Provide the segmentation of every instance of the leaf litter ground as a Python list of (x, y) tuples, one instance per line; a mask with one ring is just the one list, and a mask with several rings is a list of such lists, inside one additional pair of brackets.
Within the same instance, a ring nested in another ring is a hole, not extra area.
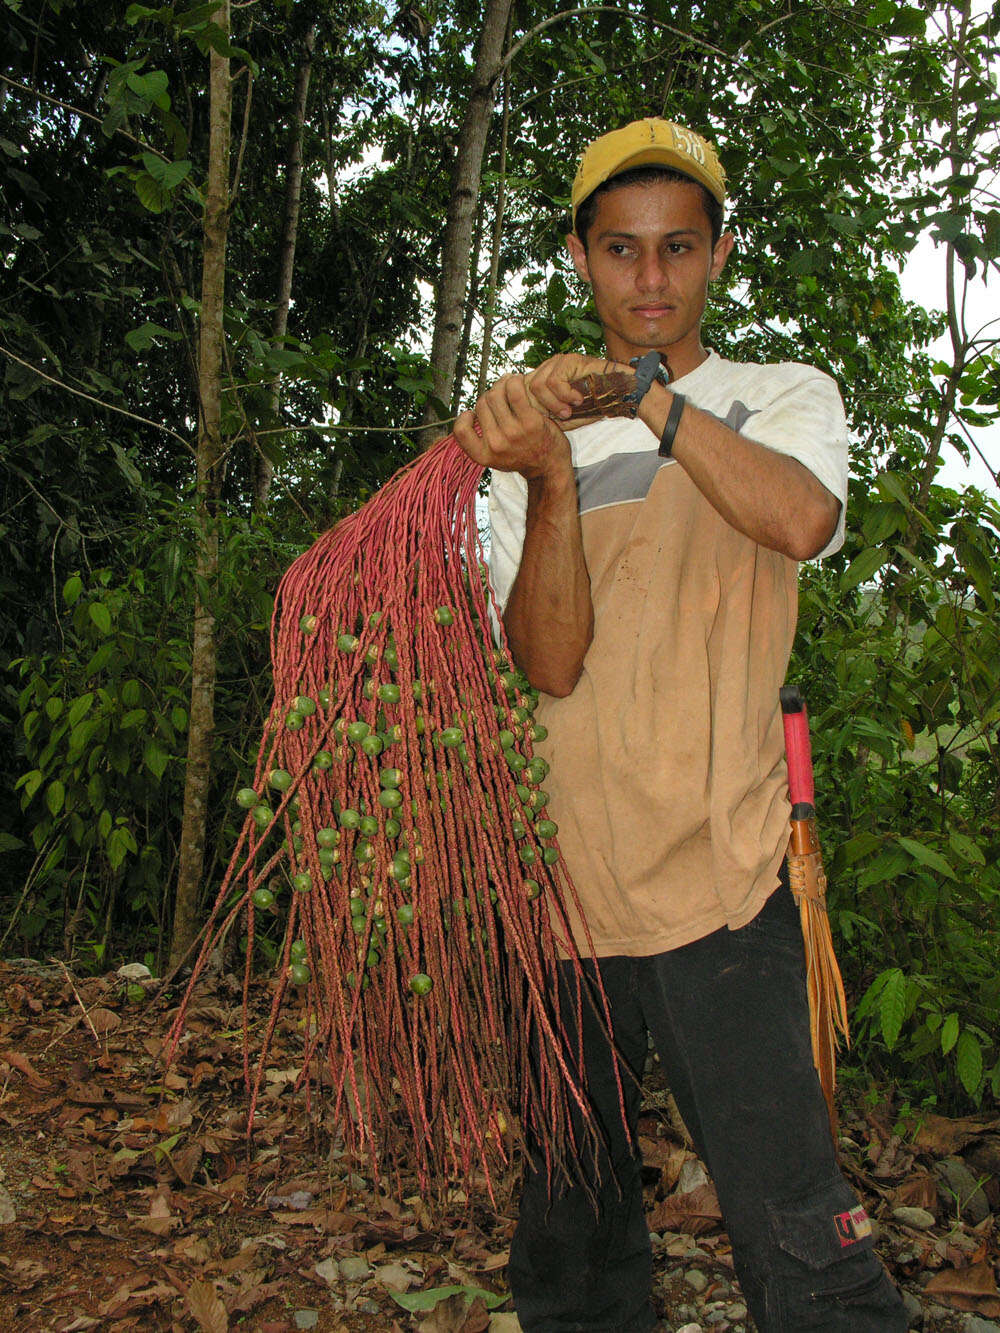
[[(445, 1182), (439, 1198), (420, 1196), (414, 1178), (373, 1183), (369, 1162), (345, 1156), (337, 1129), (295, 1092), (292, 1053), (302, 1049), (293, 1011), (276, 1037), (255, 1137), (246, 1143), (239, 981), (224, 975), (206, 979), (188, 1013), (189, 1038), (169, 1072), (158, 1056), (178, 996), (155, 993), (137, 1005), (117, 977), (75, 978), (61, 966), (0, 962), (0, 1333), (75, 1333), (79, 1330), (177, 1330), (348, 1333), (418, 1329), (426, 1333), (515, 1333), (503, 1271), (515, 1217), (516, 1178), (500, 1181), (497, 1210), (486, 1206), (476, 1181)], [(880, 1253), (931, 1333), (961, 1333), (972, 1314), (985, 1321), (1000, 1318), (996, 1216), (1000, 1214), (1000, 1120), (926, 1117), (901, 1138), (890, 1104), (843, 1119), (843, 1164), (878, 1226)], [(717, 1311), (739, 1308), (728, 1245), (712, 1187), (685, 1140), (653, 1064), (641, 1130), (650, 1228), (654, 1235), (656, 1298), (665, 1327), (752, 1328), (748, 1320), (731, 1324)], [(942, 1179), (940, 1162), (962, 1165), (981, 1186), (974, 1199), (961, 1197), (961, 1178)]]

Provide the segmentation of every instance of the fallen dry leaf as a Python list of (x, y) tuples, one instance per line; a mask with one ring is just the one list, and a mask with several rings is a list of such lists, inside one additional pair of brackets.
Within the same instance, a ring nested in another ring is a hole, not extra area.
[(417, 1326), (418, 1333), (483, 1333), (489, 1326), (489, 1315), (481, 1297), (476, 1297), (468, 1307), (463, 1293), (456, 1293), (438, 1302), (433, 1309)]
[(190, 1185), (204, 1155), (202, 1147), (195, 1139), (170, 1154), (168, 1159), (171, 1166), (181, 1181), (186, 1185)]
[(48, 1275), (46, 1267), (30, 1259), (9, 1261), (0, 1256), (0, 1276), (20, 1291), (27, 1291)]
[(25, 1076), (32, 1087), (40, 1090), (50, 1088), (50, 1082), (40, 1075), (27, 1057), (14, 1050), (0, 1051), (0, 1063), (6, 1063), (12, 1068), (17, 1070)]
[(906, 1206), (923, 1208), (933, 1212), (937, 1205), (937, 1181), (930, 1173), (919, 1173), (910, 1177), (888, 1192), (887, 1197), (894, 1207)]
[(89, 1011), (88, 1018), (95, 1032), (99, 1035), (105, 1035), (116, 1030), (122, 1023), (121, 1016), (111, 1010), (100, 1006)]
[(188, 1311), (196, 1321), (203, 1333), (228, 1333), (229, 1319), (224, 1306), (211, 1283), (202, 1281), (191, 1283), (185, 1298)]
[(918, 1148), (937, 1157), (953, 1156), (972, 1140), (990, 1132), (1000, 1132), (1000, 1119), (987, 1120), (980, 1117), (968, 1117), (952, 1119), (932, 1114), (924, 1114), (913, 1141)]
[(648, 1216), (648, 1222), (651, 1229), (657, 1231), (678, 1231), (693, 1235), (716, 1229), (721, 1223), (721, 1211), (714, 1186), (707, 1182), (686, 1193), (674, 1194), (657, 1204)]
[(401, 1262), (380, 1265), (374, 1272), (374, 1280), (382, 1286), (404, 1292), (422, 1280), (423, 1275), (420, 1271), (413, 1272), (414, 1265), (406, 1266)]
[[(97, 1313), (104, 1317), (123, 1315), (135, 1309), (175, 1297), (176, 1293), (173, 1287), (163, 1284), (153, 1284), (150, 1273), (138, 1273), (121, 1285), (111, 1297), (97, 1306)], [(151, 1284), (143, 1287), (143, 1283)]]
[(173, 1129), (186, 1128), (191, 1124), (196, 1107), (194, 1101), (189, 1099), (183, 1099), (166, 1107), (166, 1122), (168, 1127)]
[(994, 1277), (992, 1267), (988, 1262), (980, 1262), (966, 1268), (944, 1270), (934, 1275), (926, 1285), (925, 1291), (934, 1294), (935, 1299), (956, 1309), (977, 1313), (989, 1319), (1000, 1315), (1000, 1295)]
[(152, 1199), (149, 1214), (145, 1216), (130, 1215), (130, 1219), (136, 1227), (149, 1231), (156, 1235), (167, 1235), (172, 1230), (181, 1225), (181, 1219), (171, 1213), (169, 1202), (162, 1194), (155, 1194)]
[(677, 1183), (682, 1167), (686, 1161), (694, 1158), (694, 1154), (684, 1147), (665, 1139), (640, 1136), (638, 1142), (644, 1166), (659, 1169), (661, 1173), (663, 1190), (671, 1191)]

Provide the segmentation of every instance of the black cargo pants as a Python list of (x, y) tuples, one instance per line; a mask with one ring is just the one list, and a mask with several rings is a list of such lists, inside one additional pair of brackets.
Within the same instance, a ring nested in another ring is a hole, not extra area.
[[(784, 882), (753, 921), (739, 931), (722, 930), (661, 956), (604, 958), (599, 962), (621, 1060), (641, 1074), (651, 1036), (681, 1113), (718, 1192), (744, 1297), (760, 1333), (906, 1333), (903, 1305), (873, 1250), (867, 1217), (836, 1165), (824, 1100), (811, 1058), (802, 940), (798, 911)], [(610, 1049), (600, 1021), (585, 1003), (582, 1019), (590, 1095), (606, 1140), (596, 1193), (581, 1186), (557, 1188), (550, 1200), (543, 1172), (528, 1172), (508, 1270), (517, 1315), (526, 1333), (645, 1333), (656, 1325), (651, 1302), (651, 1248), (644, 1216), (639, 1162), (623, 1129)], [(628, 1120), (633, 1137), (641, 1099), (635, 1077), (622, 1073)]]

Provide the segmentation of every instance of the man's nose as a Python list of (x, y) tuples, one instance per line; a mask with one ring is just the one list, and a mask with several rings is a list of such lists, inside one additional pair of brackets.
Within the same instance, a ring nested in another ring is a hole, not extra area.
[(660, 255), (655, 250), (640, 256), (637, 274), (637, 284), (641, 290), (648, 291), (658, 290), (665, 285), (665, 266)]

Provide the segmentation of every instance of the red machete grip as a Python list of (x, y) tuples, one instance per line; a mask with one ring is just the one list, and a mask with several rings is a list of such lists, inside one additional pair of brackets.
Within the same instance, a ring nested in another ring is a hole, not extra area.
[(807, 713), (805, 703), (797, 687), (782, 687), (780, 692), (787, 761), (790, 800), (794, 806), (801, 803), (814, 807), (815, 795)]

